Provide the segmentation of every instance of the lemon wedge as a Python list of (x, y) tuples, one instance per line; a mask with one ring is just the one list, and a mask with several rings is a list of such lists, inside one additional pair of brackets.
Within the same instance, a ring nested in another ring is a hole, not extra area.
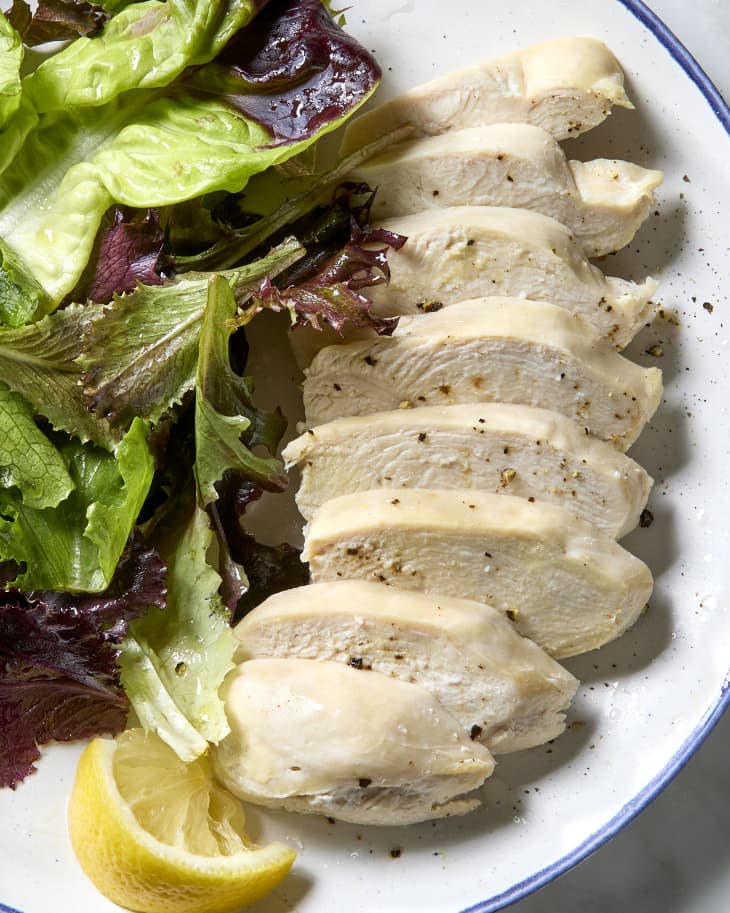
[(114, 739), (94, 738), (80, 758), (68, 809), (68, 822), (73, 849), (87, 876), (106, 897), (127, 909), (149, 913), (228, 913), (263, 897), (287, 875), (296, 853), (281, 842), (258, 848), (245, 835), (243, 809), (239, 801), (215, 783), (206, 756), (185, 764), (157, 735), (146, 735), (142, 729), (131, 729)]

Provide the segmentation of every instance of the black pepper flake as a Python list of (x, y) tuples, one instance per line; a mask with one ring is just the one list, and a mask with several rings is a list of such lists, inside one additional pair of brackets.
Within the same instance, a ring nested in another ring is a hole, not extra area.
[(397, 498), (391, 499), (389, 503), (393, 505), (397, 505), (400, 504), (400, 500)]
[(470, 739), (473, 741), (479, 738), (483, 732), (483, 728), (475, 723), (471, 728), (469, 734)]
[(363, 661), (362, 657), (356, 656), (351, 656), (349, 659), (349, 664), (352, 668), (357, 669), (363, 669)]
[(469, 246), (473, 246), (475, 244), (475, 240), (473, 239), (468, 239), (466, 243), (468, 247)]
[(334, 383), (333, 386), (335, 390), (339, 392), (342, 389), (340, 385), (336, 383)]
[(443, 308), (443, 303), (439, 301), (432, 300), (417, 303), (416, 307), (425, 313), (429, 313), (438, 311)]
[(651, 511), (647, 509), (644, 509), (640, 516), (639, 524), (640, 528), (647, 528), (651, 526), (654, 520), (654, 517)]
[(492, 558), (492, 554), (487, 551), (485, 551), (484, 554), (485, 557)]
[(362, 788), (366, 788), (372, 783), (372, 779), (364, 777), (358, 779), (358, 785)]
[(418, 441), (420, 442), (424, 442), (427, 438), (427, 434), (424, 432), (420, 432), (418, 435)]
[(402, 848), (398, 847), (393, 847), (390, 851), (389, 855), (395, 859), (400, 858), (402, 852)]
[(292, 765), (290, 768), (291, 771), (300, 771), (301, 769), (301, 767), (297, 765)]
[(354, 556), (358, 555), (360, 551), (359, 547), (348, 547), (346, 550), (346, 554), (349, 556)]
[(702, 306), (708, 313), (712, 313), (714, 309), (714, 307), (711, 303), (706, 301), (707, 302), (704, 302)]

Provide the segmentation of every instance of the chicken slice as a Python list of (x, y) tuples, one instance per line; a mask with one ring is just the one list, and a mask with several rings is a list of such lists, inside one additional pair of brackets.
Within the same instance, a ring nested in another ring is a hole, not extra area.
[(662, 182), (662, 173), (622, 161), (601, 159), (589, 162), (569, 162), (554, 136), (542, 129), (528, 124), (497, 124), (402, 142), (367, 161), (350, 174), (350, 179), (377, 188), (370, 215), (373, 222), (432, 209), (466, 205), (485, 205), (524, 208), (551, 216), (574, 232), (587, 256), (600, 256), (620, 249), (632, 239), (654, 205), (654, 189)]
[(479, 805), (478, 799), (463, 796), (479, 787), (492, 772), (494, 764), (488, 749), (465, 734), (462, 726), (423, 687), (371, 671), (357, 670), (340, 663), (273, 658), (252, 660), (238, 665), (227, 677), (222, 692), (231, 731), (211, 752), (217, 776), (231, 792), (254, 804), (325, 815), (360, 824), (405, 824), (469, 812)]
[(549, 503), (476, 491), (421, 489), (382, 489), (344, 495), (324, 503), (307, 529), (302, 559), (309, 562), (313, 583), (341, 579), (362, 579), (432, 593), (443, 593), (492, 605), (513, 620), (518, 631), (558, 658), (585, 652), (615, 639), (637, 620), (652, 591), (652, 576), (646, 565), (592, 525)]
[(525, 122), (544, 128), (560, 140), (583, 133), (600, 123), (609, 115), (612, 105), (633, 108), (625, 92), (623, 74), (619, 63), (606, 45), (592, 38), (570, 36), (547, 41), (498, 58), (457, 70), (416, 87), (353, 119), (347, 126), (340, 151), (344, 156), (405, 125), (411, 125), (418, 135), (436, 135), (448, 130), (500, 122)]
[(586, 323), (562, 308), (547, 303), (507, 298), (487, 298), (465, 301), (432, 314), (402, 319), (394, 336), (322, 348), (305, 373), (303, 388), (306, 422), (311, 427), (345, 416), (362, 415), (407, 407), (483, 402), (517, 403), (559, 411), (597, 437), (610, 441), (617, 449), (627, 450), (657, 408), (662, 394), (661, 371), (656, 368), (642, 368), (619, 354)]
[(438, 210), (434, 209), (385, 221), (382, 227), (408, 237), (402, 249), (389, 251), (390, 283), (366, 290), (378, 315), (412, 314), (483, 295), (507, 295), (549, 301), (583, 317), (619, 348), (623, 348), (654, 314), (650, 299), (658, 284), (649, 278), (640, 285), (617, 277), (606, 277), (588, 258), (570, 230), (549, 216), (526, 209), (478, 206), (458, 206)]
[(326, 501), (342, 494), (374, 488), (473, 488), (549, 501), (592, 523), (613, 537), (621, 537), (637, 525), (653, 482), (642, 467), (607, 443), (586, 435), (584, 429), (555, 411), (505, 403), (477, 403), (390, 411), (338, 419), (310, 430), (288, 444), (283, 453), (287, 468), (297, 465), (302, 479), (295, 498), (305, 521)]
[(274, 595), (245, 616), (234, 630), (240, 641), (238, 661), (267, 657), (293, 657), (340, 662), (415, 683), (430, 692), (460, 723), (472, 739), (480, 741), (496, 754), (533, 747), (557, 737), (565, 728), (565, 714), (579, 682), (533, 642), (519, 635), (498, 611), (480, 603), (388, 587), (379, 583), (350, 580), (304, 586)]

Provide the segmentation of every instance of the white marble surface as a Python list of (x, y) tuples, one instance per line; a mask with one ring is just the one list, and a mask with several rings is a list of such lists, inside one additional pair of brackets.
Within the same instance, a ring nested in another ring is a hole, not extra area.
[[(730, 714), (726, 714), (684, 769), (667, 788), (638, 818), (586, 861), (535, 894), (510, 906), (507, 913), (615, 913), (620, 909), (633, 913), (728, 913), (730, 905)], [(730, 100), (730, 0), (649, 0), (649, 6), (659, 15), (696, 58), (725, 97)]]

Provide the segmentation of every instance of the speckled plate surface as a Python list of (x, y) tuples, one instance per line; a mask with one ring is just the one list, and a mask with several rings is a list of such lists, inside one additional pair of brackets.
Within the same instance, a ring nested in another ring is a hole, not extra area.
[[(468, 0), (356, 0), (347, 14), (349, 29), (377, 54), (385, 73), (380, 99), (455, 67), (562, 34), (587, 34), (604, 40), (621, 59), (636, 112), (617, 111), (604, 125), (567, 145), (571, 157), (624, 157), (666, 172), (657, 210), (628, 249), (606, 263), (609, 273), (639, 279), (650, 273), (660, 280), (660, 318), (633, 343), (629, 354), (641, 363), (663, 367), (666, 386), (664, 403), (632, 452), (657, 480), (650, 504), (654, 524), (631, 534), (623, 543), (649, 563), (657, 579), (649, 611), (630, 632), (612, 646), (567, 662), (582, 682), (566, 734), (551, 745), (503, 758), (484, 791), (484, 809), (466, 818), (401, 829), (369, 829), (253, 810), (248, 815), (254, 837), (284, 836), (300, 851), (294, 873), (269, 899), (252, 908), (260, 913), (339, 913), (347, 908), (369, 913), (446, 913), (495, 911), (544, 884), (598, 847), (649, 802), (690, 756), (728, 702), (730, 555), (730, 422), (728, 412), (730, 381), (726, 284), (730, 204), (730, 113), (695, 63), (648, 9), (634, 0), (556, 0), (548, 5), (528, 0), (478, 5)], [(32, 913), (103, 913), (117, 909), (98, 895), (79, 870), (66, 839), (65, 808), (79, 746), (58, 746), (46, 752), (38, 772), (14, 793), (0, 792), (0, 908)], [(658, 343), (664, 353), (660, 359), (647, 352)]]

